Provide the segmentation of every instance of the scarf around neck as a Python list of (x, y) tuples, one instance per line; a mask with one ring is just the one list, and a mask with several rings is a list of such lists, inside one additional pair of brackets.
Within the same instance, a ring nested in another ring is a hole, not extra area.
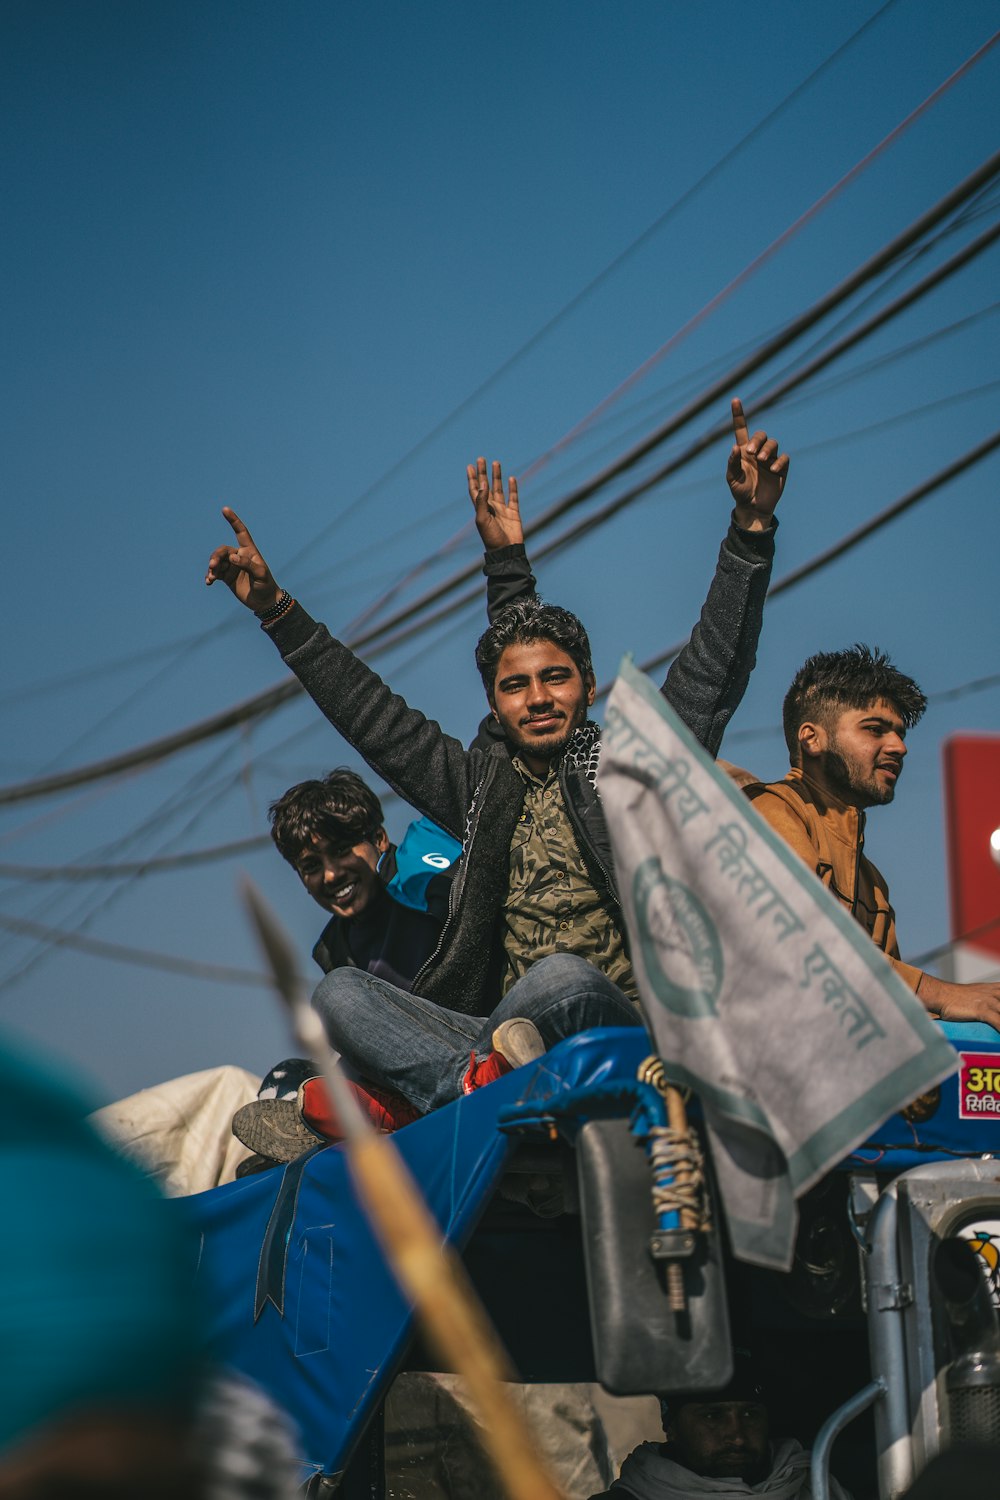
[[(775, 1445), (772, 1471), (760, 1482), (751, 1486), (738, 1477), (714, 1478), (699, 1475), (665, 1456), (659, 1443), (648, 1442), (635, 1449), (624, 1461), (619, 1479), (611, 1486), (612, 1492), (622, 1491), (622, 1500), (631, 1495), (637, 1500), (742, 1500), (758, 1496), (771, 1500), (812, 1500), (809, 1478), (810, 1455), (795, 1439), (786, 1439)], [(830, 1487), (834, 1500), (850, 1500), (850, 1496), (831, 1476)]]

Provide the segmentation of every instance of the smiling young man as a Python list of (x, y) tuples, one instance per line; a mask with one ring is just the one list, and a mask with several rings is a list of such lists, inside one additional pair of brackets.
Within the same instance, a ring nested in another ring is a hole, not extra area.
[[(524, 552), (515, 480), (505, 498), (498, 463), (490, 485), (482, 458), (467, 473), (493, 597), (506, 577), (511, 599), (479, 643), (477, 657), (497, 735), (492, 745), (483, 736), (468, 750), (398, 696), (279, 587), (241, 519), (225, 508), (236, 542), (212, 552), (205, 582), (222, 581), (257, 618), (323, 713), (389, 785), (464, 845), (441, 938), (407, 993), (360, 969), (337, 969), (321, 982), (314, 999), (333, 1044), (361, 1074), (398, 1090), (422, 1112), (444, 1103), (571, 1034), (595, 1026), (639, 1024), (608, 834), (595, 784), (601, 732), (586, 716), (596, 694), (589, 641), (576, 616), (536, 600)], [(702, 744), (715, 754), (753, 666), (773, 554), (774, 514), (789, 462), (762, 430), (749, 434), (739, 401), (733, 403), (734, 436), (725, 474), (736, 507), (701, 618), (661, 689)]]
[(901, 961), (886, 879), (864, 854), (865, 810), (892, 803), (907, 753), (906, 734), (921, 719), (928, 700), (914, 681), (898, 670), (884, 653), (859, 644), (845, 650), (812, 656), (799, 670), (785, 698), (782, 721), (792, 767), (782, 782), (746, 787), (746, 793), (759, 812), (809, 866), (867, 932), (932, 1015), (952, 1021), (982, 1021), (1000, 1029), (1000, 983), (953, 984)]
[(429, 910), (417, 910), (393, 899), (387, 888), (396, 871), (395, 850), (386, 833), (380, 800), (358, 774), (339, 767), (321, 779), (305, 781), (291, 788), (269, 808), (272, 838), (279, 852), (296, 872), (305, 890), (330, 917), (312, 953), (324, 973), (343, 965), (354, 965), (407, 990), (437, 944), (447, 904), (447, 881), (429, 888)]

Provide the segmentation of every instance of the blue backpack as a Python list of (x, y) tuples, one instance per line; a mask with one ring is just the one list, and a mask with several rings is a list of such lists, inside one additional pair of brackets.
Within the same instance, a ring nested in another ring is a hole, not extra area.
[(461, 853), (461, 844), (426, 817), (420, 817), (409, 824), (396, 851), (396, 872), (387, 885), (387, 890), (396, 901), (413, 909), (426, 911), (428, 907), (428, 887), (431, 881), (440, 876), (451, 867)]

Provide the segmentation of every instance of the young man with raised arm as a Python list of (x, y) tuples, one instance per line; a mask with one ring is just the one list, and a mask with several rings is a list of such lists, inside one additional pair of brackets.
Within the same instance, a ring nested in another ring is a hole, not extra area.
[[(223, 582), (255, 615), (323, 713), (384, 781), (463, 844), (441, 940), (407, 994), (361, 970), (334, 970), (313, 997), (334, 1047), (363, 1075), (396, 1089), (425, 1112), (493, 1079), (570, 1034), (595, 1027), (639, 1023), (607, 829), (595, 784), (601, 732), (587, 717), (597, 690), (586, 631), (574, 615), (529, 596), (517, 599), (494, 619), (476, 650), (492, 717), (504, 736), (495, 745), (466, 747), (406, 703), (279, 587), (242, 520), (225, 507), (236, 543), (216, 548), (209, 561), (206, 583)], [(736, 507), (700, 620), (661, 689), (699, 741), (714, 755), (752, 672), (773, 554), (774, 510), (784, 486), (789, 460), (762, 430), (749, 435), (740, 403), (733, 401), (734, 435), (725, 475)], [(498, 464), (490, 487), (483, 460), (468, 475), (488, 572), (506, 571), (530, 579), (520, 537), (516, 482), (504, 497)]]

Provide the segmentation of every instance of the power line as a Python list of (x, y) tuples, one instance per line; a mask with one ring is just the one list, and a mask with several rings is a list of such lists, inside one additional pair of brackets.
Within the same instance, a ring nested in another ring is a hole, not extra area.
[[(798, 368), (815, 350), (830, 343), (840, 330), (854, 322), (869, 304), (878, 302), (895, 283), (913, 271), (918, 262), (925, 259), (936, 249), (970, 224), (987, 214), (992, 216), (996, 212), (997, 182), (989, 182), (968, 200), (965, 206), (939, 231), (930, 235), (904, 255), (870, 291), (856, 300), (848, 311), (826, 328), (821, 338), (798, 353), (790, 368)], [(779, 380), (784, 372), (779, 368), (772, 378)], [(973, 215), (970, 211), (974, 204), (980, 211)]]
[[(1000, 237), (1000, 227), (998, 223), (890, 304), (789, 377), (756, 398), (759, 405), (775, 407), (794, 389), (907, 308), (986, 249)], [(731, 433), (728, 421), (711, 428), (664, 464), (533, 552), (535, 563), (556, 552), (560, 552), (601, 526), (664, 480), (684, 468), (709, 447)], [(381, 648), (398, 645), (476, 599), (476, 590), (470, 590), (430, 614), (402, 627), (380, 641)], [(365, 637), (365, 641), (374, 640), (392, 624), (392, 620)], [(447, 592), (445, 585), (423, 598), (424, 603)], [(393, 620), (405, 619), (413, 610), (399, 612)], [(538, 527), (530, 525), (524, 528), (526, 536), (534, 533)], [(465, 579), (467, 570), (452, 580)]]
[[(953, 463), (916, 487), (892, 504), (799, 567), (794, 569), (772, 585), (766, 596), (768, 600), (795, 587), (806, 579), (841, 557), (875, 532), (891, 522), (934, 491), (942, 487), (981, 461), (1000, 446), (1000, 429)], [(678, 655), (686, 642), (682, 641), (657, 656), (641, 664), (639, 670), (648, 673), (665, 665)], [(605, 696), (611, 689), (612, 684), (605, 684), (598, 692), (597, 697)]]
[(529, 467), (524, 477), (528, 477), (553, 455), (571, 442), (629, 389), (640, 380), (690, 333), (717, 309), (764, 264), (798, 233), (842, 191), (908, 129), (1000, 41), (1000, 31), (997, 31), (845, 174), (824, 193), (658, 349), (563, 438), (549, 450), (544, 459)]
[[(96, 881), (159, 874), (186, 867), (223, 861), (239, 855), (254, 853), (273, 844), (269, 834), (260, 834), (240, 840), (176, 854), (139, 861), (105, 864), (42, 866), (0, 862), (0, 878), (35, 883)], [(956, 701), (1000, 686), (1000, 672), (947, 688), (926, 693), (928, 704)], [(776, 737), (783, 733), (781, 723), (727, 731), (726, 743)], [(380, 798), (384, 806), (399, 795), (389, 789)]]
[[(30, 882), (50, 882), (54, 880), (111, 880), (119, 877), (166, 873), (195, 864), (212, 864), (270, 846), (271, 834), (254, 834), (248, 838), (238, 838), (232, 843), (218, 844), (200, 849), (118, 864), (0, 864), (0, 879)], [(1000, 671), (990, 676), (981, 676), (953, 687), (944, 687), (927, 695), (928, 703), (947, 703), (1000, 687)], [(784, 732), (779, 723), (727, 730), (726, 743), (732, 744), (733, 739), (767, 739)], [(383, 805), (399, 797), (399, 793), (388, 790), (379, 797)]]
[[(815, 403), (832, 390), (840, 389), (863, 379), (869, 374), (899, 362), (1000, 312), (1000, 301), (994, 301), (977, 310), (872, 359), (855, 365), (849, 370), (809, 384), (808, 388), (797, 395), (790, 394), (782, 399), (782, 413)], [(629, 419), (628, 427), (619, 429), (614, 442), (645, 429), (647, 419), (636, 420), (636, 413), (663, 407), (663, 390), (651, 393), (623, 412)], [(905, 412), (867, 428), (853, 430), (855, 436), (875, 429), (875, 425), (892, 425), (905, 421), (918, 410), (927, 410), (982, 393), (991, 388), (989, 383), (944, 398), (923, 408), (910, 408)], [(821, 444), (795, 445), (795, 455), (814, 453)], [(607, 452), (613, 444), (611, 439), (598, 450), (591, 450), (590, 460), (599, 452)], [(702, 488), (707, 481), (700, 480), (695, 484)], [(797, 360), (790, 368), (796, 369), (800, 366)], [(680, 380), (671, 382), (671, 386), (680, 384)]]
[(30, 936), (49, 945), (68, 948), (111, 960), (214, 981), (250, 985), (267, 989), (273, 989), (273, 980), (265, 974), (249, 970), (186, 959), (82, 936), (45, 925), (0, 914), (0, 927), (13, 933)]
[(1000, 915), (975, 928), (957, 936), (945, 943), (916, 956), (916, 957), (907, 961), (920, 968), (927, 963), (938, 959), (949, 954), (960, 944), (973, 941), (1000, 926)]
[(651, 239), (716, 176), (739, 156), (768, 125), (772, 124), (830, 67), (856, 44), (865, 32), (890, 9), (896, 0), (887, 1), (733, 146), (594, 277), (442, 419), (351, 502), (285, 565), (289, 568), (332, 533), (343, 520), (374, 494), (476, 402), (486, 391), (513, 368), (624, 264), (637, 250)]
[[(208, 780), (216, 770), (231, 759), (229, 747), (223, 746), (209, 763), (201, 768), (125, 834), (105, 844), (100, 852), (115, 853), (129, 849), (155, 829), (160, 836), (154, 855), (163, 854), (187, 835), (191, 828), (200, 822), (204, 807), (218, 799), (219, 787)], [(121, 898), (129, 888), (124, 881), (119, 880), (114, 888), (96, 901), (90, 900), (76, 905), (75, 909), (61, 913), (61, 930), (67, 932), (69, 923), (75, 924), (73, 931), (79, 934)], [(0, 980), (0, 991), (12, 986), (38, 966), (52, 950), (40, 943), (34, 950), (16, 961)], [(186, 819), (179, 828), (168, 835), (163, 826), (179, 812)], [(241, 774), (229, 772), (223, 780), (224, 787), (232, 787)], [(38, 909), (50, 917), (51, 905), (47, 898)], [(37, 913), (28, 913), (28, 920)]]
[[(526, 536), (535, 535), (654, 449), (816, 322), (1000, 172), (999, 151), (874, 256), (741, 363), (611, 465), (555, 503), (525, 529)], [(230, 708), (186, 728), (90, 765), (0, 789), (0, 805), (39, 797), (160, 761), (180, 750), (275, 711), (303, 691), (295, 678), (284, 681)], [(975, 255), (1000, 234), (998, 225), (897, 301), (808, 367), (810, 372), (823, 366)], [(474, 576), (480, 569), (478, 560), (349, 645), (356, 650), (380, 641), (383, 650), (407, 638), (413, 632), (391, 631)], [(718, 427), (605, 510), (600, 519), (618, 509), (700, 452), (727, 429)], [(536, 554), (540, 558), (599, 523), (590, 518)], [(776, 388), (780, 395), (807, 377), (802, 372)], [(420, 623), (424, 629), (442, 617), (441, 611)], [(464, 606), (467, 597), (452, 607)]]
[[(929, 704), (954, 701), (1000, 686), (1000, 672), (947, 689), (930, 692), (926, 695)], [(737, 740), (761, 739), (783, 734), (783, 726), (777, 722), (771, 725), (727, 731), (727, 743)]]
[[(780, 329), (741, 364), (708, 388), (708, 392), (592, 478), (547, 509), (524, 530), (531, 537), (610, 482), (675, 433), (714, 401), (739, 386), (745, 377), (773, 357), (888, 264), (897, 259), (951, 211), (990, 184), (997, 175), (998, 152), (985, 176), (974, 174), (956, 189), (957, 196), (942, 212), (942, 201), (875, 258), (796, 320)], [(1000, 40), (999, 30), (893, 131), (875, 151), (865, 156), (832, 188), (818, 198), (811, 208), (707, 304), (617, 391), (605, 399), (562, 440), (523, 472), (522, 479), (536, 471), (549, 456), (592, 422), (623, 391), (736, 287), (801, 225), (830, 200), (842, 185), (864, 168), (885, 145), (895, 137)], [(469, 580), (478, 569), (475, 563), (464, 568), (359, 639), (359, 645), (366, 645), (381, 631), (389, 631)], [(431, 556), (412, 566), (384, 597), (389, 600), (422, 574), (434, 559), (446, 555), (469, 529), (470, 522)], [(384, 606), (384, 600), (377, 600), (357, 617), (356, 625), (367, 621)]]
[[(494, 384), (528, 354), (662, 228), (772, 124), (776, 122), (806, 90), (851, 49), (900, 0), (887, 0), (796, 86), (618, 254), (456, 406), (329, 523), (283, 565), (292, 569), (302, 556), (311, 551), (355, 509), (374, 494), (405, 465), (435, 439)], [(0, 694), (0, 703), (25, 701), (121, 671), (200, 645), (208, 633), (214, 636), (235, 627), (233, 621), (202, 632), (115, 659), (91, 669), (61, 675)], [(372, 543), (353, 556), (352, 562), (382, 543)], [(416, 524), (423, 526), (427, 517)]]
[[(735, 365), (678, 412), (611, 463), (553, 503), (525, 527), (525, 537), (532, 538), (592, 496), (676, 434), (711, 405), (716, 404), (780, 352), (903, 253), (989, 181), (1000, 175), (1000, 150), (863, 265)], [(351, 644), (357, 650), (389, 634), (472, 579), (481, 567), (477, 558)], [(869, 332), (909, 303), (899, 298), (894, 305), (864, 326)], [(727, 424), (714, 427), (697, 448), (690, 450), (692, 457), (729, 430)], [(963, 263), (953, 258), (947, 271), (935, 272), (935, 277), (953, 273)], [(776, 388), (782, 392), (792, 388), (796, 381), (785, 382)], [(670, 464), (656, 474), (655, 479), (673, 471)], [(851, 345), (843, 339), (836, 349), (839, 354)], [(980, 237), (973, 254), (986, 248)], [(918, 293), (907, 293), (907, 300), (913, 301)]]

